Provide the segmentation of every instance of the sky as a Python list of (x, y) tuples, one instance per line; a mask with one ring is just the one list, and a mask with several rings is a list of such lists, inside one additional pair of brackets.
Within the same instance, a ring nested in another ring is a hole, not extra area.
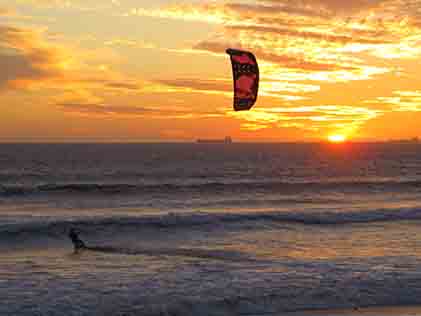
[[(194, 1), (172, 0), (0, 0), (0, 142), (158, 141), (193, 141), (198, 138), (221, 138), (228, 135), (237, 141), (319, 141), (334, 135), (342, 135), (352, 140), (380, 141), (421, 136), (421, 64), (421, 0), (260, 0)], [(258, 59), (260, 71), (260, 88), (258, 100), (250, 112), (233, 112), (233, 100), (231, 64), (225, 51), (228, 47), (252, 51)]]

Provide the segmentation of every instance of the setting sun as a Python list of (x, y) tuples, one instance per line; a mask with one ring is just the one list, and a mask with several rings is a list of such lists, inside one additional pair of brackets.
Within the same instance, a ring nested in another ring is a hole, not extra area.
[(346, 141), (346, 136), (338, 134), (334, 134), (336, 135), (330, 135), (328, 136), (328, 140), (333, 143), (341, 143)]

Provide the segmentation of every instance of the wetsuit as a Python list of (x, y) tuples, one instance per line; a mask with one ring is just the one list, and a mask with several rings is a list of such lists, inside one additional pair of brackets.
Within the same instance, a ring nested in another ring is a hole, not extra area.
[(70, 235), (68, 235), (72, 242), (76, 251), (81, 249), (86, 248), (86, 246), (84, 242), (80, 239), (77, 233), (74, 229), (70, 229), (69, 234)]

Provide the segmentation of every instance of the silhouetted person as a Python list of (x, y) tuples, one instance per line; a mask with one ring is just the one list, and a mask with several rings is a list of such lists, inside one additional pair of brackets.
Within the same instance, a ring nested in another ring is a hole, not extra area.
[(71, 228), (68, 235), (72, 242), (74, 247), (75, 252), (77, 252), (82, 249), (85, 249), (86, 247), (85, 243), (79, 238), (78, 234), (74, 228)]

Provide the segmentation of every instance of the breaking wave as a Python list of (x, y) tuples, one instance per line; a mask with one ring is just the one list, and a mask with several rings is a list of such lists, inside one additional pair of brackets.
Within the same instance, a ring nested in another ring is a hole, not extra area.
[(77, 183), (55, 184), (42, 184), (29, 186), (21, 185), (0, 185), (0, 197), (45, 194), (113, 194), (149, 193), (158, 192), (173, 192), (177, 193), (181, 191), (213, 192), (226, 191), (233, 192), (247, 190), (282, 191), (288, 193), (328, 189), (357, 191), (362, 190), (371, 190), (391, 191), (404, 190), (409, 188), (416, 189), (421, 189), (421, 181), (417, 180), (409, 181), (401, 181), (396, 180), (386, 180), (360, 181), (356, 180), (344, 181), (317, 181), (287, 182), (265, 181), (260, 182), (250, 181), (228, 182), (177, 183), (142, 184), (124, 183)]
[(23, 236), (34, 238), (38, 235), (48, 237), (65, 236), (69, 227), (76, 227), (83, 231), (92, 233), (108, 231), (118, 233), (124, 230), (132, 230), (141, 235), (142, 231), (138, 228), (159, 229), (163, 228), (170, 229), (191, 229), (195, 227), (210, 226), (216, 229), (222, 225), (237, 225), (240, 230), (243, 223), (247, 229), (252, 228), (254, 223), (261, 228), (260, 222), (271, 224), (333, 225), (342, 225), (362, 223), (366, 223), (421, 220), (421, 208), (402, 208), (400, 209), (379, 209), (367, 211), (315, 212), (253, 212), (231, 213), (206, 213), (202, 212), (190, 213), (142, 216), (136, 217), (94, 217), (66, 220), (41, 220), (24, 224), (16, 223), (4, 224), (0, 226), (0, 234), (3, 240)]

